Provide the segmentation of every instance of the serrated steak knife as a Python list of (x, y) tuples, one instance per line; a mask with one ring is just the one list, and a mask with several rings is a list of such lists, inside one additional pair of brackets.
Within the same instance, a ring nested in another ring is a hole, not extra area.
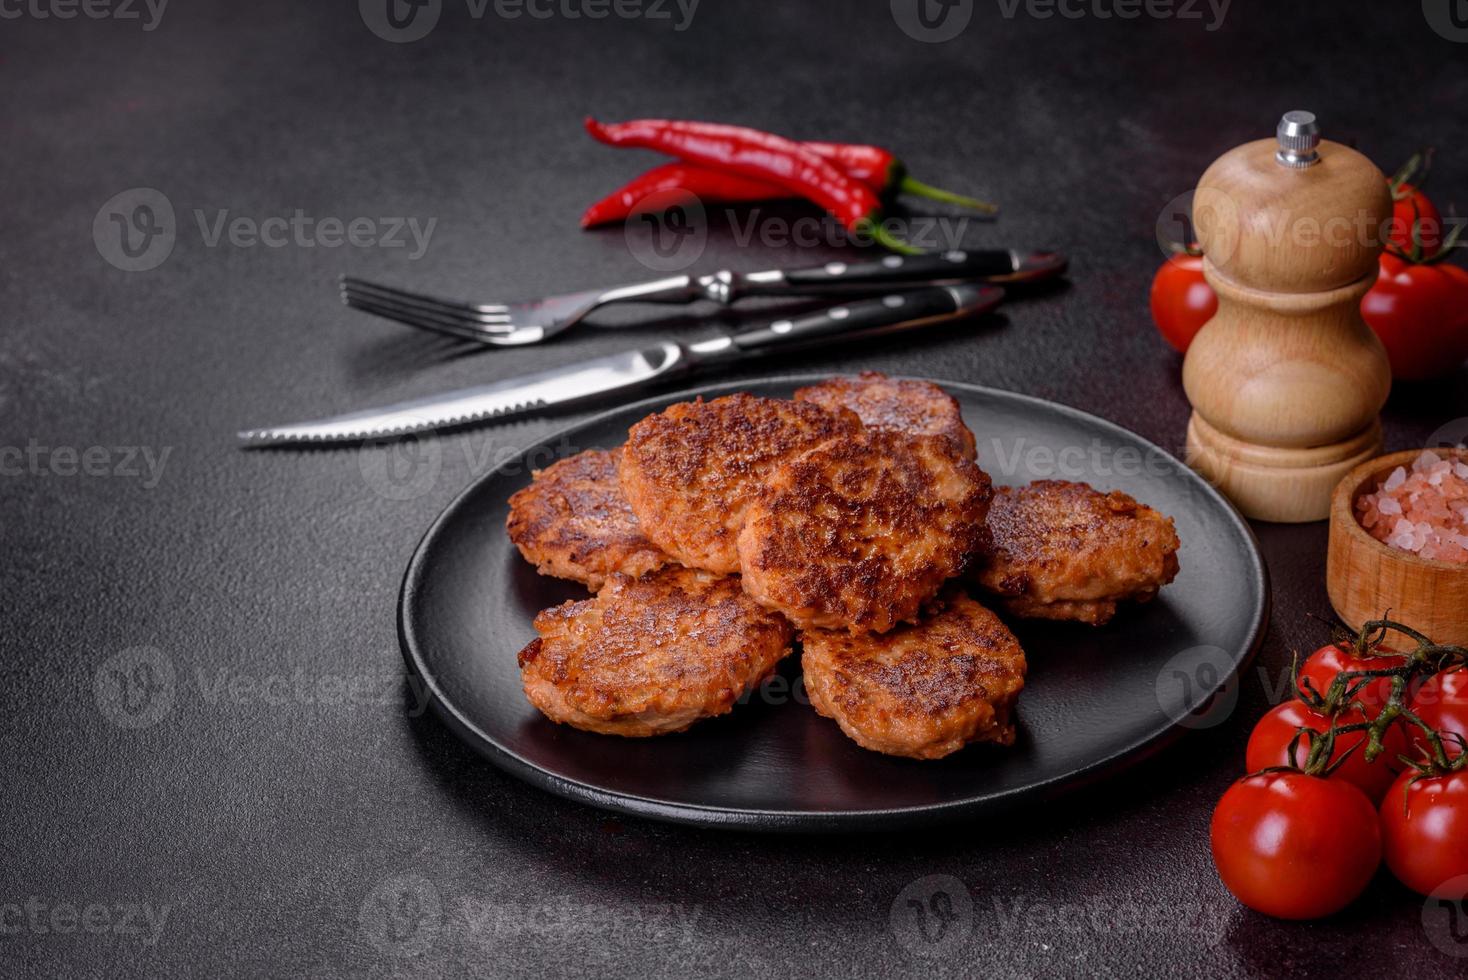
[(245, 430), (238, 437), (250, 447), (303, 443), (336, 444), (395, 437), (489, 420), (532, 414), (547, 407), (592, 399), (617, 392), (636, 391), (697, 371), (818, 342), (836, 342), (904, 330), (988, 312), (1002, 302), (1004, 290), (990, 285), (951, 285), (893, 294), (845, 304), (800, 318), (776, 320), (757, 328), (694, 343), (668, 342), (508, 380), (310, 422)]

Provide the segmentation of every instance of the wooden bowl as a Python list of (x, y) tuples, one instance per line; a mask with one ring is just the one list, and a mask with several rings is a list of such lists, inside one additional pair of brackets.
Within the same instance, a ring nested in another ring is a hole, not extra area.
[[(1354, 504), (1363, 495), (1372, 491), (1398, 466), (1409, 467), (1422, 450), (1410, 450), (1373, 459), (1355, 468), (1337, 485), (1332, 498), (1329, 531), (1327, 585), (1330, 601), (1343, 621), (1353, 629), (1390, 611), (1390, 618), (1418, 630), (1439, 643), (1468, 644), (1468, 564), (1425, 559), (1374, 539), (1359, 523)], [(1434, 449), (1441, 456), (1468, 461), (1468, 449)]]

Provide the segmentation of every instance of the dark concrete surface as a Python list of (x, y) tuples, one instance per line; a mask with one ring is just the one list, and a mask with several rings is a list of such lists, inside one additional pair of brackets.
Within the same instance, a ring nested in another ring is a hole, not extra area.
[[(705, 832), (611, 817), (546, 795), (498, 773), (422, 712), (403, 681), (394, 620), (400, 573), (431, 518), (502, 451), (531, 444), (578, 415), (472, 430), (419, 446), (438, 461), (385, 481), (380, 452), (240, 452), (232, 432), (556, 365), (695, 326), (677, 320), (616, 331), (581, 330), (541, 349), (471, 353), (341, 307), (333, 282), (345, 270), (463, 296), (516, 297), (647, 277), (642, 238), (577, 231), (579, 209), (654, 158), (598, 147), (579, 130), (582, 115), (715, 117), (812, 137), (872, 140), (897, 148), (921, 178), (1002, 201), (998, 224), (945, 225), (973, 245), (1054, 244), (1074, 257), (1069, 288), (1010, 305), (1001, 319), (932, 334), (803, 353), (745, 373), (871, 369), (984, 383), (1063, 401), (1179, 448), (1187, 414), (1176, 355), (1157, 338), (1146, 311), (1158, 217), (1224, 149), (1270, 133), (1281, 110), (1304, 106), (1389, 171), (1422, 143), (1443, 148), (1431, 186), (1445, 207), (1468, 187), (1468, 46), (1434, 30), (1418, 4), (1233, 2), (1222, 21), (1154, 17), (1032, 16), (1049, 8), (978, 1), (956, 39), (930, 44), (904, 34), (887, 2), (705, 2), (667, 19), (480, 17), (451, 0), (428, 37), (401, 45), (374, 36), (353, 2), (170, 2), (157, 19), (141, 4), (100, 20), (30, 0), (0, 7), (0, 195), (0, 446), (22, 450), (0, 483), (0, 829), (0, 972), (10, 976), (1020, 976), (1461, 976), (1468, 945), (1423, 922), (1423, 903), (1385, 877), (1336, 920), (1300, 925), (1269, 921), (1238, 907), (1215, 878), (1205, 840), (1211, 805), (1240, 770), (1248, 725), (1277, 696), (1290, 655), (1323, 639), (1325, 525), (1256, 527), (1273, 576), (1274, 625), (1232, 715), (1122, 778), (1014, 820), (911, 835), (781, 838)], [(384, 234), (395, 218), (434, 223), (427, 247), (328, 246), (319, 227), (277, 247), (214, 231), (220, 220), (290, 218), (297, 212)], [(120, 253), (106, 202), (133, 188), (153, 188), (174, 211), (167, 259), (145, 272)], [(742, 243), (744, 222), (715, 214), (697, 269), (752, 269), (853, 255), (836, 244)], [(1444, 383), (1397, 391), (1386, 413), (1390, 449), (1412, 446), (1468, 413), (1463, 370)], [(757, 217), (763, 239), (811, 213), (782, 206)], [(942, 912), (920, 933), (907, 899)]]

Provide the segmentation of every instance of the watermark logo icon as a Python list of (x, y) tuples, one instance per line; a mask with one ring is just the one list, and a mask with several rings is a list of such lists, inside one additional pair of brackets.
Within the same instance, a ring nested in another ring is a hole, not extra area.
[(1197, 237), (1193, 221), (1193, 206), (1194, 192), (1190, 190), (1171, 199), (1158, 214), (1155, 229), (1157, 242), (1164, 255), (1170, 256), (1175, 253), (1178, 246), (1188, 246), (1194, 243)]
[(1468, 446), (1468, 417), (1460, 417), (1444, 424), (1431, 435), (1425, 444), (1425, 448), (1433, 450), (1447, 449)]
[(417, 955), (427, 950), (439, 933), (444, 920), (444, 905), (442, 897), (431, 881), (418, 873), (405, 873), (388, 878), (378, 884), (365, 898), (359, 910), (359, 935), (370, 944), (382, 952), (410, 955)]
[(933, 875), (914, 881), (904, 888), (893, 901), (889, 915), (889, 924), (896, 941), (910, 954), (926, 958), (953, 956), (964, 947), (973, 930), (974, 911), (972, 897), (964, 882), (951, 875)]
[(891, 0), (891, 13), (896, 24), (910, 37), (918, 41), (928, 43), (941, 43), (954, 39), (968, 27), (973, 14), (974, 0)]
[(434, 29), (442, 13), (442, 0), (358, 0), (359, 13), (363, 22), (372, 33), (384, 40), (394, 43), (410, 43), (421, 39)]
[(1188, 729), (1207, 729), (1222, 724), (1233, 712), (1239, 699), (1240, 681), (1228, 652), (1216, 646), (1200, 645), (1185, 650), (1171, 658), (1158, 673), (1155, 686), (1157, 703), (1167, 717), (1175, 724)]
[(111, 724), (123, 729), (140, 729), (155, 725), (170, 713), (176, 701), (176, 673), (171, 659), (160, 650), (150, 647), (138, 647), (124, 650), (110, 657), (97, 668), (93, 678), (94, 698), (100, 712)]
[(1468, 0), (1422, 0), (1423, 14), (1429, 25), (1437, 34), (1447, 40), (1458, 43), (1468, 43)]
[(1179, 246), (1188, 246), (1198, 241), (1198, 228), (1212, 229), (1209, 258), (1216, 266), (1226, 263), (1233, 255), (1238, 246), (1239, 210), (1236, 202), (1223, 192), (1209, 188), (1201, 191), (1191, 190), (1172, 198), (1159, 212), (1155, 227), (1157, 243), (1165, 256), (1173, 256)]
[(162, 264), (170, 256), (177, 238), (177, 226), (173, 207), (168, 198), (155, 188), (138, 187), (123, 191), (108, 200), (98, 211), (93, 222), (93, 239), (99, 254), (111, 265), (128, 272), (148, 271)]
[[(442, 444), (431, 431), (364, 442), (358, 453), (359, 469), (366, 484), (380, 497), (399, 502), (413, 500), (431, 492), (437, 484), (443, 462)], [(424, 420), (406, 417), (400, 421), (405, 428), (415, 426)]]
[(1430, 897), (1425, 901), (1421, 915), (1423, 928), (1433, 946), (1445, 955), (1456, 958), (1468, 958), (1468, 906), (1462, 896), (1468, 895), (1468, 875), (1460, 875), (1449, 880), (1436, 890), (1437, 895), (1458, 897)]
[(629, 250), (640, 263), (655, 272), (677, 272), (688, 268), (700, 259), (706, 247), (708, 235), (708, 220), (702, 203), (696, 196), (677, 190), (654, 192), (640, 200), (624, 224), (624, 234)]

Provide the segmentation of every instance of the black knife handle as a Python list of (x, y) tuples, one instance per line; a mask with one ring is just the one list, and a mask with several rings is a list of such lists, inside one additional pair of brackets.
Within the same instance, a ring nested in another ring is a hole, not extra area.
[(931, 320), (953, 316), (970, 307), (977, 309), (992, 295), (995, 304), (1003, 292), (993, 287), (933, 287), (856, 301), (800, 318), (778, 320), (759, 328), (735, 334), (731, 339), (738, 349), (746, 353), (764, 352), (827, 340), (834, 341), (920, 325)]
[(1007, 276), (1015, 272), (1015, 256), (1008, 250), (950, 250), (946, 252), (914, 256), (888, 255), (878, 260), (853, 263), (831, 262), (823, 266), (789, 270), (784, 273), (785, 282), (793, 287), (802, 288), (833, 286), (875, 286), (931, 283), (946, 280), (970, 280)]

